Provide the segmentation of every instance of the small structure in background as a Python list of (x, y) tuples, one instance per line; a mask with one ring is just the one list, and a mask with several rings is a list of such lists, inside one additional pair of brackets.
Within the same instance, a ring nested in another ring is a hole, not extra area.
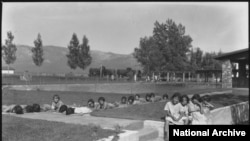
[(15, 73), (15, 69), (11, 67), (3, 66), (2, 69), (2, 75), (13, 75)]
[(227, 53), (225, 53), (217, 57), (214, 58), (223, 62), (222, 67), (222, 87), (225, 88), (249, 88), (249, 48), (244, 49)]

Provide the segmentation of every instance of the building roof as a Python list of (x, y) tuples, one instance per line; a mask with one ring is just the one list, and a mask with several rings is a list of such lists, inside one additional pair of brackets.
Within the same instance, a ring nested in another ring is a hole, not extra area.
[(223, 53), (223, 54), (216, 57), (213, 59), (222, 60), (229, 60), (227, 59), (232, 60), (248, 60), (249, 52), (249, 48), (245, 48), (245, 49), (238, 50), (226, 53)]
[[(2, 70), (8, 70), (8, 66), (2, 66)], [(10, 67), (9, 66), (9, 70), (16, 70), (14, 68)]]

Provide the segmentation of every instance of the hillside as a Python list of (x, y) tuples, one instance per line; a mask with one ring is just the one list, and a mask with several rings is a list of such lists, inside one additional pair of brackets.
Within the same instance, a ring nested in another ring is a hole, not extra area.
[[(92, 62), (90, 66), (83, 72), (83, 70), (79, 69), (73, 70), (68, 67), (67, 63), (67, 59), (66, 55), (68, 51), (68, 49), (64, 47), (52, 46), (44, 46), (44, 56), (45, 60), (42, 66), (40, 67), (35, 66), (32, 60), (32, 55), (30, 50), (31, 48), (30, 46), (22, 45), (17, 45), (17, 59), (15, 63), (11, 66), (17, 71), (15, 72), (23, 72), (27, 70), (31, 72), (35, 72), (56, 73), (66, 73), (70, 72), (79, 73), (88, 73), (89, 68), (94, 67), (99, 67), (103, 65), (107, 68), (120, 69), (124, 69), (128, 67), (134, 68), (135, 69), (139, 69), (139, 65), (135, 59), (133, 58), (132, 54), (127, 55), (123, 54), (117, 54), (109, 52), (104, 52), (95, 50), (91, 50)], [(6, 66), (5, 62), (2, 59), (2, 66)]]

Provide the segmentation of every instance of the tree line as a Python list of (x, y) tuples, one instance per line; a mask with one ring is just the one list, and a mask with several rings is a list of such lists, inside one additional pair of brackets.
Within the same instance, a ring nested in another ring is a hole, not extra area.
[(127, 67), (129, 68), (123, 69), (109, 69), (104, 66), (99, 67), (101, 68), (90, 68), (89, 71), (89, 77), (104, 77), (113, 75), (117, 78), (122, 78), (127, 77), (132, 79), (136, 73), (137, 77), (141, 77), (141, 73), (142, 74), (140, 70), (132, 70), (134, 69)]
[[(208, 69), (212, 70), (217, 69), (221, 69), (221, 63), (213, 58), (218, 55), (222, 53), (221, 51), (217, 53), (215, 52), (204, 52), (198, 47), (192, 47), (192, 40), (191, 36), (185, 34), (185, 27), (181, 24), (176, 24), (172, 19), (168, 19), (163, 23), (159, 23), (157, 20), (154, 24), (153, 35), (140, 38), (139, 46), (134, 49), (133, 55), (136, 59), (141, 65), (143, 69), (142, 73), (149, 75), (153, 73), (157, 73), (167, 71), (193, 71), (203, 69)], [(88, 38), (84, 35), (81, 44), (75, 32), (72, 37), (69, 43), (68, 48), (69, 52), (66, 54), (67, 60), (67, 65), (72, 69), (79, 68), (83, 70), (87, 68), (91, 64), (92, 60), (90, 53), (90, 49), (89, 42)], [(2, 57), (7, 65), (9, 66), (14, 63), (17, 58), (16, 53), (17, 49), (14, 43), (13, 44), (14, 36), (10, 30), (7, 34), (7, 38), (4, 45), (2, 45)], [(31, 50), (32, 54), (32, 59), (35, 65), (39, 67), (43, 65), (44, 59), (43, 44), (41, 35), (39, 33), (37, 37), (34, 41), (34, 46)], [(114, 74), (114, 70), (106, 69), (103, 65), (101, 71), (100, 68), (90, 68), (89, 73), (90, 76), (101, 75), (109, 75)], [(128, 69), (126, 70), (117, 70), (116, 74), (118, 73), (122, 76), (126, 76), (131, 75), (136, 73)]]
[[(88, 66), (91, 64), (92, 58), (90, 54), (90, 47), (88, 43), (89, 42), (86, 36), (84, 35), (82, 40), (82, 44), (81, 45), (76, 34), (74, 32), (68, 46), (69, 52), (65, 55), (68, 59), (67, 64), (71, 69), (75, 69), (79, 67), (79, 68), (83, 70)], [(2, 57), (7, 65), (8, 65), (8, 67), (15, 62), (17, 58), (16, 55), (17, 48), (13, 41), (14, 40), (14, 36), (11, 31), (7, 31), (7, 38), (4, 45), (2, 45)], [(31, 48), (32, 58), (34, 64), (39, 67), (43, 65), (44, 59), (43, 44), (41, 35), (38, 33), (37, 39), (34, 40), (34, 47)]]

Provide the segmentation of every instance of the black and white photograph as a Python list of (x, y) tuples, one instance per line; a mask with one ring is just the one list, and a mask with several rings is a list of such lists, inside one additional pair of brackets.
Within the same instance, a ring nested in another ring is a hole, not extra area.
[[(249, 126), (249, 2), (134, 2), (2, 2), (2, 31), (1, 36), (2, 62), (2, 141), (169, 141), (176, 140), (171, 136), (246, 136), (246, 132), (235, 129), (222, 131), (213, 130), (199, 131), (199, 124), (205, 129), (209, 125), (232, 125)], [(183, 131), (178, 129), (174, 130), (170, 127), (193, 127), (198, 126), (196, 131), (187, 130)]]

